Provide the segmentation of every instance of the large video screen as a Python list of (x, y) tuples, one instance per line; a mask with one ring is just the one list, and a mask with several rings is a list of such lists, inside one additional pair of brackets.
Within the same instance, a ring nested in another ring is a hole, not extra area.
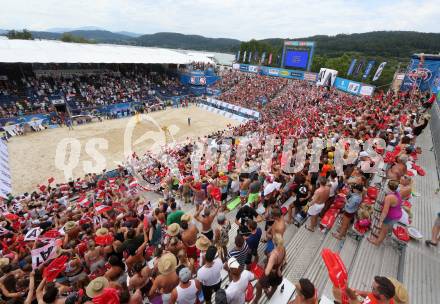
[(284, 66), (287, 68), (295, 68), (306, 69), (308, 63), (309, 51), (290, 50), (286, 50), (285, 55), (284, 62)]

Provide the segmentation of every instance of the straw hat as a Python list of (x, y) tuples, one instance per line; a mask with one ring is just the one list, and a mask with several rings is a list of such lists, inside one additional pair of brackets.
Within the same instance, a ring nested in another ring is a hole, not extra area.
[(9, 264), (9, 259), (7, 258), (0, 258), (0, 267), (1, 267), (5, 266)]
[(103, 236), (108, 234), (109, 232), (110, 231), (106, 228), (100, 228), (98, 229), (97, 229), (95, 234), (97, 235), (95, 236)]
[(206, 251), (211, 244), (210, 240), (206, 237), (206, 236), (202, 235), (197, 239), (196, 244), (197, 249), (201, 250), (202, 251)]
[(96, 278), (90, 282), (86, 288), (86, 293), (88, 297), (93, 298), (99, 296), (104, 290), (104, 289), (108, 287), (109, 283), (109, 281), (104, 277), (98, 277)]
[(190, 222), (192, 220), (192, 216), (190, 214), (186, 213), (181, 216), (181, 221), (188, 222)]
[(173, 253), (166, 253), (161, 256), (158, 261), (158, 268), (159, 272), (163, 275), (166, 275), (175, 271), (177, 264), (177, 260)]
[(72, 221), (67, 221), (69, 222), (66, 222), (64, 226), (64, 230), (67, 231), (74, 229), (77, 225), (76, 222)]
[(389, 277), (388, 279), (391, 281), (395, 288), (395, 295), (394, 297), (395, 303), (400, 304), (407, 304), (409, 300), (408, 297), (408, 292), (401, 282), (393, 278)]
[(180, 230), (180, 225), (176, 223), (172, 223), (174, 224), (169, 225), (167, 231), (167, 233), (171, 236), (175, 236), (179, 234)]

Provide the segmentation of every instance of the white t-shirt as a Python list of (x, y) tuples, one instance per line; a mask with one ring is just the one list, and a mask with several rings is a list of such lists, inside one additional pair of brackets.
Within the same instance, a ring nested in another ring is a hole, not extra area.
[(234, 192), (234, 193), (239, 191), (239, 183), (238, 178), (237, 180), (233, 180), (231, 183), (231, 191)]
[(329, 182), (330, 190), (330, 195), (328, 196), (332, 197), (335, 196), (338, 185), (338, 180), (336, 177), (333, 181), (331, 178)]
[(223, 264), (220, 258), (216, 258), (213, 262), (212, 266), (208, 268), (208, 267), (204, 266), (198, 270), (197, 274), (197, 278), (201, 283), (202, 285), (207, 286), (212, 286), (220, 282), (221, 280), (221, 270), (223, 266)]
[(249, 281), (253, 280), (254, 278), (254, 274), (246, 270), (244, 270), (241, 274), (240, 279), (236, 282), (230, 282), (230, 283), (227, 289), (225, 290), (228, 303), (229, 304), (244, 304), (245, 302), (245, 295), (246, 291)]

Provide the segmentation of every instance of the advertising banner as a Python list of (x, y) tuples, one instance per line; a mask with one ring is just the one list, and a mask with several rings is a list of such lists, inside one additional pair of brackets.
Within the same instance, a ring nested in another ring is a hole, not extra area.
[(356, 67), (357, 59), (353, 59), (351, 63), (347, 72), (347, 76), (350, 76), (353, 72), (355, 65)]
[(317, 75), (317, 73), (309, 72), (304, 72), (304, 77), (303, 75), (304, 80), (312, 82), (316, 82), (317, 80), (318, 73)]
[(244, 64), (240, 64), (240, 71), (248, 72), (248, 65)]
[(258, 73), (259, 68), (257, 67), (259, 66), (249, 65), (248, 67), (248, 71), (254, 73)]
[(404, 91), (411, 90), (412, 88), (416, 88), (423, 92), (431, 91), (436, 92), (438, 86), (440, 82), (440, 60), (436, 57), (430, 57), (426, 56), (422, 64), (417, 56), (416, 58), (413, 57), (409, 66), (405, 74), (401, 89)]
[(384, 68), (387, 63), (388, 62), (382, 62), (379, 66), (377, 70), (376, 71), (375, 75), (374, 75), (372, 80), (374, 81), (378, 80), (381, 75), (382, 72)]
[(366, 68), (364, 73), (362, 77), (363, 80), (367, 79), (375, 63), (375, 60), (370, 60), (372, 61), (369, 61)]
[(12, 188), (10, 172), (9, 163), (9, 158), (8, 151), (6, 143), (2, 140), (0, 138), (0, 197), (6, 198), (9, 193), (11, 193)]
[(267, 74), (273, 76), (278, 76), (279, 74), (279, 73), (278, 69), (270, 68), (267, 70)]
[(321, 68), (317, 78), (317, 85), (320, 86), (333, 86), (334, 83), (338, 73), (338, 71), (332, 69), (322, 68)]
[(334, 87), (338, 89), (339, 90), (349, 93), (360, 96), (371, 96), (374, 92), (375, 87), (373, 86), (354, 81), (338, 77), (337, 76), (334, 83)]

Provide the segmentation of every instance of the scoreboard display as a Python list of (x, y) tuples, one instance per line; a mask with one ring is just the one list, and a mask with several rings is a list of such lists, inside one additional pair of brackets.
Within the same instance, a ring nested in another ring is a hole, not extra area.
[(314, 49), (314, 42), (304, 41), (285, 41), (284, 44), (282, 59), (282, 68), (305, 70), (309, 71), (311, 67), (313, 57)]

